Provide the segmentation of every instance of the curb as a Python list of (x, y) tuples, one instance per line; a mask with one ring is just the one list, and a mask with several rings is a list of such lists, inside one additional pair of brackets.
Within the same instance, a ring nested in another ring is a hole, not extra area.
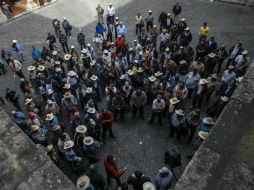
[(215, 1), (225, 3), (233, 4), (237, 5), (246, 6), (254, 7), (254, 4), (253, 3), (243, 2), (235, 2), (228, 0), (213, 0)]

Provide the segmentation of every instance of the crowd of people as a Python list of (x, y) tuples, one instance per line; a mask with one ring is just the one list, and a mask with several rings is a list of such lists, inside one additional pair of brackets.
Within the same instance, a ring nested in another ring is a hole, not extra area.
[[(175, 176), (173, 170), (174, 166), (166, 166), (160, 169), (154, 180), (145, 176), (141, 170), (137, 170), (128, 178), (127, 182), (122, 183), (120, 177), (128, 170), (127, 166), (119, 170), (113, 155), (109, 155), (104, 159), (105, 170), (107, 175), (105, 183), (104, 176), (97, 172), (98, 151), (107, 141), (107, 132), (110, 138), (116, 138), (113, 127), (114, 122), (140, 119), (145, 121), (144, 108), (151, 108), (150, 118), (147, 124), (152, 124), (157, 117), (159, 125), (169, 125), (168, 138), (176, 138), (179, 143), (185, 141), (194, 147), (190, 159), (202, 142), (207, 139), (217, 118), (227, 103), (248, 68), (248, 52), (244, 49), (244, 45), (239, 41), (229, 49), (223, 45), (219, 46), (216, 41), (207, 22), (203, 23), (200, 29), (198, 42), (192, 42), (192, 34), (187, 20), (181, 17), (182, 6), (177, 2), (172, 9), (172, 15), (162, 10), (157, 23), (151, 9), (146, 15), (137, 14), (133, 19), (135, 30), (136, 39), (132, 42), (128, 42), (126, 38), (129, 34), (126, 26), (117, 15), (114, 6), (109, 3), (105, 20), (104, 8), (99, 4), (97, 8), (98, 20), (93, 37), (93, 44), (86, 43), (86, 34), (81, 28), (77, 35), (77, 41), (80, 47), (69, 46), (68, 40), (73, 37), (72, 24), (65, 18), (52, 20), (55, 35), (49, 32), (42, 50), (38, 47), (32, 47), (31, 55), (34, 62), (25, 69), (22, 67), (25, 61), (22, 45), (18, 40), (14, 40), (11, 46), (12, 50), (2, 50), (0, 68), (1, 75), (8, 74), (4, 64), (9, 65), (14, 74), (20, 78), (20, 89), (25, 97), (24, 106), (20, 101), (20, 94), (17, 90), (7, 88), (5, 99), (15, 106), (16, 110), (11, 112), (12, 119), (36, 144), (40, 144), (58, 166), (60, 158), (68, 163), (78, 177), (77, 188), (100, 190), (111, 187), (111, 178), (115, 179), (118, 187), (126, 190), (130, 185), (136, 190), (165, 190), (170, 187)], [(1, 102), (5, 105), (5, 100), (1, 98)], [(85, 167), (84, 160), (89, 163)], [(140, 118), (136, 118), (138, 111)], [(27, 73), (23, 74), (24, 69)]]

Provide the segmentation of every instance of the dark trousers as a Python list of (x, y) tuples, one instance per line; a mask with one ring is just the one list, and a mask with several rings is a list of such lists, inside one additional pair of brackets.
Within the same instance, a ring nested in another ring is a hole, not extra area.
[(17, 100), (13, 102), (13, 105), (16, 107), (17, 111), (22, 111), (20, 104), (21, 103)]
[(107, 20), (109, 23), (114, 24), (114, 14), (113, 16), (109, 16), (108, 14)]
[(68, 43), (66, 42), (67, 43), (62, 43), (61, 45), (64, 53), (68, 53), (69, 51)]
[(217, 74), (220, 74), (222, 65), (224, 60), (220, 60), (222, 61), (218, 61), (218, 63)]
[(188, 129), (189, 127), (190, 136), (189, 134), (188, 141), (186, 142), (190, 143), (192, 140), (194, 136), (196, 131), (196, 127), (191, 124), (189, 124)]
[(192, 104), (193, 108), (199, 108), (200, 109), (202, 104), (203, 98), (203, 96), (197, 95), (193, 98)]
[(123, 122), (124, 118), (124, 110), (123, 109), (119, 110), (118, 109), (115, 109), (113, 110), (114, 118), (115, 121), (119, 113), (120, 117), (120, 118)]
[(0, 63), (0, 71), (1, 69), (0, 75), (4, 75), (8, 72), (7, 71), (5, 67), (4, 64)]
[(194, 89), (192, 89), (188, 88), (188, 98), (191, 98), (192, 93)]
[(113, 37), (112, 32), (110, 32), (107, 34), (107, 38), (111, 43), (113, 41)]
[(64, 29), (66, 36), (71, 37), (69, 36), (73, 36), (71, 34), (71, 30), (68, 28), (64, 28)]
[(152, 115), (151, 119), (149, 123), (153, 123), (154, 120), (157, 115), (158, 117), (158, 121), (161, 126), (162, 124), (162, 112), (157, 112), (153, 111), (152, 114)]
[(25, 77), (22, 71), (23, 70), (18, 70), (20, 71), (15, 71), (15, 72), (17, 75), (18, 76), (21, 78), (24, 78), (25, 80)]
[(114, 135), (112, 129), (109, 129), (103, 126), (102, 127), (102, 140), (105, 141), (107, 131), (109, 131), (109, 133), (110, 137), (114, 137)]
[(177, 140), (179, 141), (181, 137), (181, 134), (179, 130), (175, 127), (171, 126), (170, 129), (169, 133), (169, 137), (172, 138), (176, 132)]
[(138, 35), (141, 31), (141, 29), (142, 25), (140, 24), (136, 24), (136, 35)]
[(120, 187), (121, 186), (121, 182), (120, 177), (116, 177), (112, 176), (109, 174), (107, 174), (107, 182), (109, 186), (111, 183), (111, 178), (115, 179), (117, 184), (117, 187)]
[(44, 0), (39, 0), (40, 6), (44, 6)]
[(153, 28), (153, 22), (147, 22), (146, 27), (148, 33), (149, 31), (149, 30)]
[(139, 111), (140, 116), (143, 120), (144, 116), (144, 106), (137, 107), (134, 105), (132, 107), (132, 111), (133, 117), (134, 119), (136, 117), (136, 113)]

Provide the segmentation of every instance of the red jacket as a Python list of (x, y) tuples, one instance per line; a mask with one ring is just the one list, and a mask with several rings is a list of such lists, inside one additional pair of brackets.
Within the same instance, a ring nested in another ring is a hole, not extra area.
[(115, 46), (118, 48), (120, 48), (124, 46), (125, 44), (125, 39), (122, 37), (120, 37), (116, 39)]
[(106, 172), (107, 173), (112, 176), (115, 177), (121, 177), (124, 173), (123, 169), (122, 171), (118, 171), (117, 167), (115, 163), (116, 162), (108, 162), (106, 158), (104, 161), (104, 164)]

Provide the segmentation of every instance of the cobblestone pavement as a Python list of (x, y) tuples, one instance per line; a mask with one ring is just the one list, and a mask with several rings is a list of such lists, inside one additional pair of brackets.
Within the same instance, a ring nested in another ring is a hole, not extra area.
[[(161, 127), (156, 124), (152, 125), (146, 125), (151, 114), (148, 107), (145, 115), (146, 121), (138, 119), (134, 121), (126, 117), (125, 122), (118, 122), (114, 124), (114, 130), (118, 139), (114, 141), (110, 139), (100, 152), (101, 161), (107, 153), (111, 153), (117, 156), (119, 166), (128, 165), (129, 169), (127, 173), (123, 178), (124, 179), (136, 169), (142, 169), (146, 175), (153, 178), (158, 169), (164, 165), (164, 151), (173, 146), (178, 145), (183, 155), (183, 166), (175, 171), (179, 177), (187, 162), (184, 157), (190, 151), (191, 146), (186, 144), (184, 140), (179, 144), (173, 139), (167, 139), (168, 129), (164, 118), (165, 125)], [(105, 6), (106, 1), (93, 1), (93, 3), (87, 0), (76, 0), (69, 4), (70, 0), (62, 0), (47, 7), (21, 17), (13, 21), (0, 26), (0, 31), (1, 35), (0, 40), (1, 48), (10, 49), (10, 45), (13, 39), (19, 40), (23, 46), (26, 59), (23, 70), (26, 75), (26, 67), (32, 63), (31, 58), (31, 46), (41, 47), (45, 45), (47, 32), (53, 32), (51, 19), (55, 17), (61, 18), (65, 16), (73, 23), (73, 38), (69, 40), (69, 45), (74, 44), (77, 48), (76, 35), (79, 28), (83, 28), (87, 36), (87, 42), (91, 42), (91, 38), (95, 27), (95, 12), (94, 8), (98, 2)], [(207, 21), (211, 28), (212, 34), (215, 36), (219, 46), (223, 44), (227, 47), (232, 46), (235, 41), (240, 40), (243, 42), (245, 48), (253, 55), (254, 12), (250, 7), (244, 7), (235, 5), (216, 2), (211, 3), (207, 0), (197, 0), (187, 1), (181, 1), (183, 9), (182, 16), (186, 18), (194, 38), (192, 44), (195, 48), (197, 41), (197, 35), (199, 28), (204, 21)], [(111, 2), (117, 6), (116, 15), (126, 24), (128, 31), (127, 40), (130, 42), (137, 37), (134, 34), (134, 24), (133, 19), (135, 14), (140, 11), (143, 16), (149, 9), (153, 10), (157, 22), (158, 16), (162, 9), (167, 12), (171, 12), (174, 1), (164, 0), (126, 0), (120, 1), (114, 0)], [(8, 68), (8, 75), (0, 77), (0, 84), (1, 88), (0, 95), (4, 96), (6, 86), (12, 89), (19, 90), (19, 79), (14, 77)], [(4, 108), (9, 113), (13, 108), (8, 102)]]

